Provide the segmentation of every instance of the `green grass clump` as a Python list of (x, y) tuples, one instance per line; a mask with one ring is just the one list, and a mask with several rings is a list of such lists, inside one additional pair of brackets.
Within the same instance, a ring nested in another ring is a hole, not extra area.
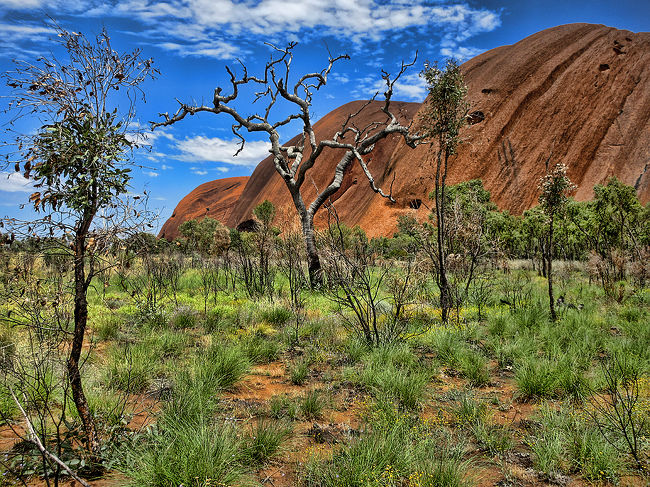
[(95, 320), (94, 330), (98, 339), (101, 341), (114, 340), (118, 338), (122, 321), (121, 321), (120, 317), (111, 313), (109, 313), (99, 319)]
[(292, 316), (291, 310), (285, 307), (277, 306), (269, 309), (265, 309), (260, 312), (260, 316), (262, 320), (275, 326), (280, 327), (286, 323)]
[(222, 306), (218, 306), (209, 310), (203, 318), (202, 324), (205, 331), (210, 334), (220, 332), (225, 332), (229, 330), (233, 327), (236, 316), (234, 312), (230, 307)]
[(473, 395), (468, 393), (461, 393), (457, 404), (452, 410), (452, 414), (457, 424), (464, 426), (479, 423), (483, 423), (487, 418), (488, 409), (486, 403), (475, 399)]
[(299, 403), (287, 395), (273, 395), (269, 402), (269, 416), (276, 419), (288, 418), (289, 419), (294, 420), (298, 417), (299, 411)]
[(299, 407), (300, 414), (309, 420), (318, 418), (321, 416), (322, 412), (326, 405), (326, 399), (320, 391), (312, 390), (306, 393), (300, 398)]
[(451, 436), (446, 430), (434, 427), (430, 428), (415, 417), (401, 413), (388, 403), (380, 403), (368, 412), (367, 432), (335, 452), (329, 460), (310, 459), (307, 463), (303, 475), (305, 486), (341, 487), (409, 485), (451, 487), (460, 487), (466, 485), (465, 472), (467, 465), (462, 459), (466, 447), (459, 438)]
[(555, 372), (555, 367), (550, 361), (533, 357), (526, 360), (517, 369), (515, 378), (519, 394), (524, 399), (536, 399), (552, 397), (556, 395), (556, 391), (557, 382)]
[(296, 364), (290, 369), (290, 379), (292, 384), (300, 386), (305, 384), (307, 380), (309, 373), (309, 369), (308, 365), (303, 361), (301, 361)]
[(272, 362), (279, 358), (281, 349), (281, 345), (277, 342), (271, 339), (254, 335), (244, 339), (240, 342), (242, 350), (252, 363), (257, 364), (264, 364)]
[(126, 347), (114, 347), (109, 351), (105, 373), (107, 386), (116, 390), (132, 393), (136, 393), (145, 391), (156, 374), (160, 365), (159, 358), (152, 349), (143, 343), (138, 343), (134, 345)]
[(198, 323), (198, 313), (192, 308), (188, 306), (180, 306), (172, 315), (170, 319), (170, 323), (173, 328), (183, 330), (181, 329), (186, 329), (196, 327)]
[(482, 355), (473, 351), (468, 351), (460, 355), (459, 362), (459, 367), (462, 375), (467, 378), (471, 386), (476, 387), (483, 387), (489, 383), (490, 378), (487, 359)]
[(285, 424), (274, 421), (269, 421), (259, 420), (244, 439), (244, 455), (248, 464), (255, 466), (263, 465), (278, 455), (281, 449), (282, 443), (288, 439), (291, 435), (292, 431), (291, 427)]
[(221, 424), (215, 424), (206, 418), (196, 421), (181, 417), (167, 419), (160, 429), (149, 435), (142, 441), (136, 442), (128, 449), (122, 470), (131, 480), (134, 485), (157, 487), (179, 486), (180, 485), (202, 487), (218, 485), (245, 485), (249, 480), (246, 475), (248, 469), (244, 465), (245, 442), (239, 437), (233, 427)]
[(204, 352), (199, 354), (196, 358), (194, 364), (194, 370), (195, 378), (205, 384), (217, 391), (226, 390), (234, 386), (250, 369), (250, 362), (243, 351), (239, 347), (217, 344), (210, 347)]
[(480, 448), (486, 451), (492, 455), (503, 455), (514, 447), (514, 442), (512, 432), (509, 428), (499, 425), (489, 424), (486, 422), (480, 421), (472, 424), (470, 429)]

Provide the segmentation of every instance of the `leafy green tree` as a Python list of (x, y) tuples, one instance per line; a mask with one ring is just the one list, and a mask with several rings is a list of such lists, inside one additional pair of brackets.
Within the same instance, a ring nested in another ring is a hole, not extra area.
[[(29, 197), (36, 211), (45, 214), (44, 218), (29, 223), (28, 233), (46, 232), (70, 235), (74, 280), (74, 330), (67, 360), (67, 373), (75, 405), (83, 425), (88, 447), (95, 459), (99, 457), (100, 449), (98, 433), (82, 385), (80, 362), (88, 316), (87, 291), (100, 266), (98, 250), (111, 234), (115, 235), (137, 211), (130, 207), (120, 212), (120, 199), (127, 192), (131, 169), (130, 152), (136, 145), (131, 132), (136, 100), (143, 93), (140, 85), (157, 73), (150, 59), (144, 59), (139, 50), (122, 54), (112, 48), (108, 34), (104, 31), (93, 40), (86, 39), (83, 35), (58, 28), (59, 41), (67, 54), (67, 59), (39, 57), (35, 63), (16, 61), (14, 70), (3, 74), (8, 86), (13, 89), (8, 111), (17, 118), (25, 116), (35, 117), (46, 122), (32, 135), (18, 135), (17, 140), (20, 153), (14, 169), (24, 171), (24, 176), (33, 180), (37, 191)], [(104, 220), (101, 226), (96, 224), (97, 217)]]
[(431, 65), (427, 64), (421, 74), (428, 86), (428, 96), (422, 120), (426, 138), (438, 144), (435, 159), (435, 187), (429, 196), (435, 203), (435, 216), (437, 247), (434, 262), (436, 269), (436, 282), (440, 292), (440, 304), (442, 312), (442, 320), (445, 324), (452, 304), (446, 268), (448, 250), (445, 245), (446, 228), (445, 224), (446, 182), (449, 158), (456, 154), (457, 148), (461, 142), (460, 131), (467, 122), (468, 105), (465, 99), (467, 91), (460, 67), (455, 61), (449, 60), (444, 69), (439, 69), (436, 64)]
[(220, 255), (227, 250), (230, 244), (230, 231), (222, 224), (218, 220), (208, 217), (199, 220), (193, 219), (182, 223), (179, 227), (179, 232), (184, 238), (189, 249), (192, 249), (204, 254)]

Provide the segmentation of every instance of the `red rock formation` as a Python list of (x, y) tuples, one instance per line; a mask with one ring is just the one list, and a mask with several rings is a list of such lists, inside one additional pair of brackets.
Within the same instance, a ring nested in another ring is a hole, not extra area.
[[(544, 161), (551, 155), (551, 162), (565, 162), (569, 167), (569, 176), (578, 187), (575, 197), (584, 201), (592, 196), (593, 186), (615, 175), (625, 183), (634, 186), (644, 204), (650, 199), (650, 33), (635, 33), (592, 24), (569, 24), (545, 30), (515, 44), (493, 49), (463, 64), (471, 111), (477, 112), (463, 134), (465, 141), (450, 165), (448, 179), (449, 184), (480, 177), (500, 208), (519, 213), (537, 203), (537, 181), (544, 171)], [(435, 148), (423, 146), (413, 150), (397, 138), (386, 141), (373, 152), (370, 167), (379, 185), (385, 188), (393, 183), (394, 205), (373, 192), (357, 166), (353, 167), (336, 197), (336, 206), (341, 219), (348, 224), (359, 224), (371, 235), (389, 235), (394, 229), (397, 216), (408, 212), (423, 219), (428, 211), (428, 193), (433, 187), (431, 155)], [(253, 207), (266, 198), (278, 205), (281, 223), (294, 219), (295, 211), (284, 184), (274, 171), (270, 159), (264, 159), (256, 169), (226, 221), (231, 227), (249, 218)], [(323, 155), (312, 172), (312, 188), (306, 188), (308, 200), (313, 193), (313, 185), (321, 189), (328, 183), (340, 155), (332, 151)], [(334, 110), (315, 125), (316, 133), (331, 135), (347, 115), (362, 102), (353, 102)], [(417, 104), (396, 104), (405, 118), (414, 116)], [(373, 104), (363, 116), (370, 121), (379, 112)], [(322, 209), (316, 223), (324, 224), (325, 215)], [(413, 209), (418, 200), (424, 202), (419, 209)]]
[(179, 236), (178, 227), (185, 221), (208, 216), (222, 222), (226, 222), (234, 203), (239, 199), (249, 177), (231, 177), (208, 182), (199, 186), (181, 200), (174, 210), (173, 214), (164, 224), (158, 236), (171, 241)]
[[(251, 176), (242, 195), (230, 214), (228, 225), (233, 227), (242, 221), (251, 218), (253, 207), (267, 199), (276, 205), (279, 225), (283, 227), (295, 220), (296, 211), (284, 182), (275, 170), (271, 155), (258, 165)], [(347, 222), (356, 222), (369, 210), (368, 206), (374, 194), (360, 166), (356, 163), (346, 173), (340, 190), (332, 197), (340, 217)], [(315, 198), (316, 188), (322, 190), (330, 183), (334, 175), (334, 168), (345, 152), (341, 150), (325, 149), (308, 174), (302, 190), (304, 200), (309, 204)], [(324, 136), (330, 137), (338, 130), (349, 114), (357, 112), (365, 102), (355, 101), (346, 104), (332, 111), (314, 124), (314, 131), (318, 141)], [(369, 169), (376, 178), (381, 176), (399, 140), (399, 136), (391, 136), (377, 143), (376, 147), (367, 159)], [(356, 127), (364, 127), (374, 121), (385, 120), (386, 116), (381, 111), (382, 102), (375, 101), (361, 111), (355, 122)], [(391, 106), (392, 111), (403, 123), (408, 123), (420, 107), (418, 103), (394, 102)], [(314, 220), (317, 225), (325, 223), (326, 209), (321, 209)], [(288, 143), (289, 145), (297, 143), (298, 135)], [(338, 200), (345, 196), (345, 204), (339, 205)]]

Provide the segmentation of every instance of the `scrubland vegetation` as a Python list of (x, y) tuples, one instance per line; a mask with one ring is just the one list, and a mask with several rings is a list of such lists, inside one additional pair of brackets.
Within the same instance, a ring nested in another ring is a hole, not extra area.
[(179, 240), (168, 244), (142, 232), (92, 250), (101, 265), (89, 288), (88, 342), (81, 357), (83, 387), (100, 436), (100, 458), (88, 453), (82, 423), (71, 399), (65, 364), (73, 325), (70, 251), (64, 239), (6, 239), (2, 254), (2, 385), (0, 396), (3, 453), (0, 462), (5, 484), (44, 482), (55, 486), (69, 476), (50, 453), (87, 481), (99, 478), (114, 485), (170, 486), (265, 485), (343, 486), (439, 486), (564, 484), (571, 481), (642, 486), (647, 481), (650, 417), (650, 295), (647, 288), (648, 208), (640, 206), (632, 190), (614, 180), (597, 189), (594, 202), (572, 203), (555, 223), (555, 321), (550, 316), (543, 255), (544, 221), (535, 209), (518, 218), (495, 210), (478, 181), (447, 188), (448, 278), (452, 300), (447, 322), (443, 321), (432, 255), (435, 227), (402, 217), (395, 237), (368, 240), (362, 230), (338, 224), (331, 208), (332, 225), (317, 236), (327, 278), (321, 289), (310, 289), (301, 237), (274, 229), (274, 208), (267, 202), (256, 209), (257, 232), (231, 231), (212, 219), (184, 223)]
[[(384, 73), (387, 89), (383, 111), (390, 119), (378, 133), (351, 144), (329, 145), (344, 151), (337, 178), (306, 210), (299, 189), (317, 154), (299, 167), (281, 158), (298, 159), (295, 151), (280, 147), (274, 130), (297, 117), (267, 128), (299, 216), (302, 231), (275, 227), (275, 208), (267, 200), (255, 208), (249, 231), (232, 230), (209, 218), (183, 223), (179, 240), (169, 243), (141, 231), (150, 224), (146, 207), (127, 197), (131, 166), (127, 153), (138, 145), (129, 130), (142, 82), (159, 74), (139, 52), (117, 55), (104, 31), (95, 41), (58, 29), (70, 63), (41, 58), (5, 74), (16, 116), (36, 114), (46, 121), (38, 131), (19, 138), (15, 169), (34, 179), (37, 191), (29, 198), (40, 218), (32, 221), (4, 220), (0, 258), (0, 468), (2, 485), (58, 485), (71, 479), (83, 485), (183, 486), (446, 487), (479, 485), (596, 484), (647, 485), (650, 423), (650, 207), (640, 205), (634, 189), (615, 179), (595, 188), (592, 202), (578, 203), (568, 199), (573, 187), (563, 164), (548, 165), (540, 183), (540, 204), (520, 217), (497, 211), (479, 180), (446, 186), (447, 162), (454, 156), (468, 112), (460, 67), (451, 61), (443, 71), (426, 65), (430, 109), (423, 120), (429, 128), (417, 136), (396, 122), (389, 110), (393, 84), (410, 64), (404, 64), (395, 79)], [(400, 217), (394, 237), (368, 239), (362, 229), (343, 226), (328, 199), (340, 186), (343, 170), (391, 133), (400, 133), (410, 145), (425, 139), (438, 142), (431, 216)], [(306, 98), (297, 100), (274, 75), (267, 113), (280, 95), (300, 104), (302, 117), (337, 57), (322, 72), (301, 78)], [(314, 233), (313, 218), (318, 207), (330, 217), (327, 228)], [(127, 93), (132, 103), (120, 116), (115, 92)], [(197, 109), (182, 104), (176, 116), (163, 115), (166, 125)], [(236, 96), (215, 94), (214, 114)], [(265, 68), (290, 60), (293, 43)], [(269, 82), (246, 76), (237, 82), (231, 72), (232, 85)], [(255, 116), (232, 128), (258, 129)]]

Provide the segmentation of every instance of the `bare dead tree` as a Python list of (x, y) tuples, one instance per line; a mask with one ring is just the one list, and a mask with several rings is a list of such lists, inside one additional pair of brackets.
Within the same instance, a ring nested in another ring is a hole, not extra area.
[[(246, 66), (240, 63), (243, 73), (239, 78), (231, 68), (225, 67), (230, 77), (231, 92), (224, 95), (222, 86), (215, 89), (211, 105), (188, 104), (177, 100), (180, 106), (174, 114), (162, 113), (164, 121), (152, 124), (152, 128), (171, 125), (182, 120), (187, 116), (203, 112), (229, 115), (234, 121), (232, 132), (241, 142), (236, 155), (244, 149), (245, 140), (240, 130), (266, 133), (269, 137), (275, 170), (284, 180), (300, 219), (307, 255), (311, 287), (320, 286), (322, 282), (322, 270), (314, 234), (313, 217), (319, 209), (341, 186), (346, 169), (355, 162), (359, 163), (373, 191), (394, 202), (391, 192), (386, 193), (377, 186), (364, 157), (372, 152), (378, 142), (392, 134), (401, 135), (409, 147), (415, 147), (419, 140), (418, 136), (409, 133), (410, 126), (402, 125), (391, 109), (391, 101), (395, 84), (407, 69), (415, 63), (415, 59), (409, 63), (402, 63), (399, 71), (395, 77), (382, 70), (382, 77), (386, 85), (382, 110), (385, 119), (359, 127), (355, 123), (363, 109), (375, 100), (377, 93), (356, 112), (349, 115), (336, 133), (330, 138), (317, 142), (313, 127), (311, 108), (313, 95), (325, 85), (330, 72), (336, 62), (350, 57), (346, 54), (328, 58), (328, 65), (319, 72), (307, 73), (300, 76), (294, 82), (290, 81), (293, 53), (296, 43), (290, 43), (285, 49), (268, 44), (274, 51), (270, 61), (265, 64), (263, 77), (250, 76)], [(330, 183), (320, 191), (310, 203), (305, 202), (301, 190), (308, 174), (326, 148), (345, 150), (336, 167)], [(231, 104), (239, 98), (241, 86), (253, 86), (259, 89), (255, 93), (254, 103), (264, 99), (264, 110), (246, 116)], [(295, 120), (302, 122), (302, 136), (297, 144), (288, 146), (281, 145), (278, 130)], [(271, 111), (281, 100), (294, 109), (285, 117), (272, 122)]]

